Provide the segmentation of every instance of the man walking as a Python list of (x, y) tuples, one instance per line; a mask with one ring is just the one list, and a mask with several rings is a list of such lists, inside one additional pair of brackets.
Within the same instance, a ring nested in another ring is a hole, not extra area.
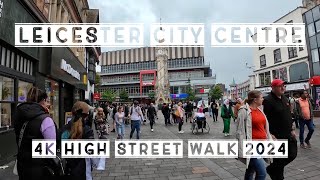
[(294, 160), (297, 155), (297, 142), (294, 129), (292, 125), (293, 125), (291, 114), (290, 107), (288, 100), (284, 95), (285, 89), (284, 81), (278, 79), (274, 79), (271, 84), (272, 90), (270, 94), (264, 99), (263, 104), (263, 109), (266, 115), (269, 122), (269, 130), (274, 140), (275, 139), (284, 139), (288, 140), (288, 158), (275, 158), (271, 164), (267, 168), (267, 172), (270, 176), (272, 180), (284, 180), (284, 167)]
[[(299, 120), (300, 130), (299, 136), (300, 142), (300, 147), (303, 148), (311, 148), (310, 140), (313, 133), (314, 132), (313, 117), (312, 105), (310, 101), (307, 97), (308, 97), (308, 92), (304, 90), (297, 102), (296, 100), (297, 116)], [(306, 124), (308, 128), (308, 133), (306, 139), (304, 139), (304, 128)], [(304, 143), (305, 141), (306, 145)]]
[(153, 126), (155, 120), (156, 114), (156, 110), (153, 104), (154, 103), (151, 103), (147, 110), (147, 115), (149, 119), (150, 123), (151, 131), (152, 132), (154, 131)]
[(162, 113), (164, 117), (165, 121), (165, 125), (168, 126), (166, 125), (171, 124), (170, 119), (170, 110), (169, 105), (168, 105), (165, 103), (163, 103), (162, 109)]
[(131, 126), (130, 139), (132, 139), (133, 134), (135, 131), (136, 129), (137, 133), (137, 139), (140, 139), (140, 132), (141, 122), (143, 115), (141, 109), (138, 105), (138, 101), (135, 100), (133, 105), (130, 110), (130, 114), (129, 116), (131, 119)]

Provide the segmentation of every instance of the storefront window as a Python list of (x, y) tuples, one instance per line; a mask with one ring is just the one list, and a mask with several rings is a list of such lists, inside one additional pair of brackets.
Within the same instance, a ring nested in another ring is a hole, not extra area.
[(0, 101), (14, 101), (14, 79), (9, 78), (1, 76), (0, 77)]
[(49, 103), (50, 101), (49, 113), (51, 117), (55, 122), (58, 127), (59, 125), (59, 86), (58, 82), (51, 80), (46, 80), (45, 85), (46, 92), (48, 95)]
[(1, 111), (0, 116), (0, 128), (6, 127), (10, 127), (11, 125), (11, 108), (12, 104), (10, 103), (0, 103), (0, 107)]
[(21, 102), (26, 102), (27, 98), (27, 94), (29, 90), (33, 85), (34, 84), (22, 81), (19, 81), (18, 88), (19, 86), (18, 95), (18, 101)]

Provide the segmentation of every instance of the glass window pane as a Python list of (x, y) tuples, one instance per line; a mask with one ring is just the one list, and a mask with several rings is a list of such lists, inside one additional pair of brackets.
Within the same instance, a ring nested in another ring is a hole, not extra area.
[(14, 79), (9, 78), (1, 76), (0, 77), (0, 100), (5, 101), (14, 101)]
[(319, 19), (320, 19), (320, 13), (319, 8), (317, 5), (316, 7), (312, 9), (312, 12), (314, 21), (315, 21)]
[(318, 62), (319, 60), (319, 54), (318, 49), (315, 49), (311, 51), (312, 59), (313, 62)]
[(300, 63), (299, 63), (291, 65), (289, 69), (290, 77), (290, 81), (292, 82), (297, 81), (304, 80), (309, 78), (309, 75), (308, 64), (304, 62)]
[(316, 22), (315, 23), (315, 28), (317, 33), (320, 32), (320, 20)]
[(315, 36), (315, 30), (314, 23), (312, 23), (308, 25), (308, 29), (309, 37), (313, 36), (314, 34)]
[(310, 38), (310, 48), (312, 49), (316, 49), (317, 47), (317, 43), (316, 36), (314, 36)]
[(0, 127), (10, 127), (11, 125), (11, 110), (12, 104), (10, 103), (0, 103), (0, 109), (1, 107), (0, 116)]
[(313, 63), (313, 67), (314, 75), (320, 75), (320, 66), (319, 61), (315, 63)]
[(29, 90), (33, 85), (34, 84), (22, 81), (19, 81), (18, 84), (18, 89), (19, 87), (18, 94), (18, 101), (21, 102), (26, 102), (27, 98), (27, 94)]
[(309, 12), (305, 13), (306, 20), (307, 24), (311, 24), (309, 23), (313, 22), (313, 18), (312, 11), (307, 11)]
[(8, 49), (7, 48), (7, 52), (6, 57), (7, 55), (6, 60), (6, 64), (5, 65), (6, 67), (10, 67), (10, 61), (11, 57), (10, 59), (11, 55), (11, 51)]

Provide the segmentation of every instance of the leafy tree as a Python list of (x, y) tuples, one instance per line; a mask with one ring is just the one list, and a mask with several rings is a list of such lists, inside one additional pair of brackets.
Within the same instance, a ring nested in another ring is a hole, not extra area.
[(223, 98), (223, 92), (221, 88), (220, 87), (220, 86), (215, 85), (215, 86), (211, 88), (209, 94), (212, 99), (219, 100), (222, 96)]
[(127, 102), (129, 100), (129, 96), (126, 90), (124, 89), (120, 91), (119, 96), (121, 102)]
[(97, 86), (97, 87), (101, 85), (101, 79), (99, 74), (96, 74), (95, 79), (95, 86)]
[(103, 99), (111, 103), (114, 102), (116, 98), (116, 94), (112, 91), (109, 89), (108, 89), (102, 93), (102, 99)]
[(190, 101), (194, 101), (196, 98), (195, 94), (195, 90), (192, 88), (191, 84), (190, 79), (188, 79), (186, 92), (188, 95), (187, 100)]
[(155, 96), (155, 92), (153, 91), (149, 91), (148, 97), (152, 100), (154, 100)]

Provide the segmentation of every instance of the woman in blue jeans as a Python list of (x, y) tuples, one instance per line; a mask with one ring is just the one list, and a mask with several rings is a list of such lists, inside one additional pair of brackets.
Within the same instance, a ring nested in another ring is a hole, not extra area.
[(242, 144), (244, 140), (250, 140), (248, 141), (255, 140), (270, 140), (273, 138), (269, 132), (269, 125), (266, 116), (260, 108), (262, 104), (263, 100), (262, 93), (259, 91), (253, 90), (248, 93), (248, 97), (244, 106), (240, 107), (238, 112), (237, 125), (237, 129), (236, 136), (239, 141), (239, 153), (240, 159), (244, 160), (247, 167), (245, 174), (245, 180), (253, 180), (254, 172), (256, 175), (254, 180), (265, 180), (267, 175), (265, 161), (263, 158), (249, 158), (243, 159), (243, 153)]
[(119, 106), (116, 114), (115, 115), (116, 128), (117, 130), (118, 135), (118, 139), (123, 139), (125, 131), (125, 119), (124, 121), (125, 115), (123, 111), (123, 107), (121, 106)]

